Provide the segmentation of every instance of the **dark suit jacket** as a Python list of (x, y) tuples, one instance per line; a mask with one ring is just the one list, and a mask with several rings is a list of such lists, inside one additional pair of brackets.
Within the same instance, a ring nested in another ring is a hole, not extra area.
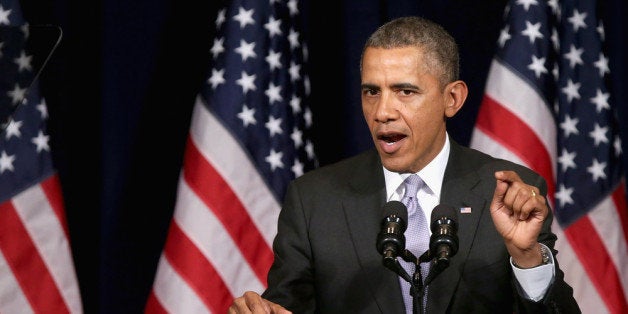
[[(386, 201), (385, 183), (380, 159), (374, 149), (351, 158), (307, 173), (290, 184), (279, 218), (278, 233), (273, 244), (275, 259), (268, 276), (268, 288), (262, 296), (297, 313), (405, 313), (397, 274), (382, 265), (382, 257), (376, 249), (376, 238), (381, 229), (382, 208)], [(451, 150), (441, 193), (441, 203), (456, 207), (472, 207), (471, 214), (458, 214), (459, 251), (451, 260), (450, 266), (435, 278), (428, 288), (428, 313), (511, 313), (516, 312), (539, 313), (578, 313), (579, 309), (572, 295), (572, 289), (566, 283), (556, 261), (556, 277), (543, 300), (537, 304), (520, 297), (503, 239), (496, 231), (490, 215), (489, 208), (496, 182), (494, 172), (498, 170), (515, 170), (526, 183), (536, 185), (544, 196), (547, 190), (545, 181), (529, 169), (504, 160), (499, 160), (451, 141)], [(538, 239), (553, 250), (556, 237), (550, 230), (552, 218), (551, 212)]]

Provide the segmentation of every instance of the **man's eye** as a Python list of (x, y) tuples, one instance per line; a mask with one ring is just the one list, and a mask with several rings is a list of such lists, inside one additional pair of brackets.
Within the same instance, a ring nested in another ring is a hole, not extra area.
[(378, 94), (378, 91), (373, 89), (366, 89), (365, 91), (364, 89), (364, 94), (368, 96), (373, 96)]
[(415, 91), (411, 90), (400, 90), (400, 94), (406, 96), (407, 96), (411, 95), (415, 93)]

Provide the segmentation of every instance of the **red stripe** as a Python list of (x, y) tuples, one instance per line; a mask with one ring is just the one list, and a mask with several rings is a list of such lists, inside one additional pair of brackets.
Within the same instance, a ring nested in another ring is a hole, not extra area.
[(168, 312), (162, 305), (157, 298), (153, 290), (148, 297), (144, 311), (145, 314), (168, 314)]
[(628, 205), (626, 199), (626, 189), (625, 182), (622, 180), (618, 187), (614, 191), (612, 194), (612, 198), (617, 210), (623, 232), (623, 241), (628, 247)]
[(271, 249), (267, 244), (243, 205), (227, 183), (221, 176), (202, 156), (189, 137), (184, 162), (184, 176), (186, 181), (199, 198), (210, 208), (226, 229), (261, 282), (266, 283), (267, 273), (273, 260), (273, 254)]
[(170, 226), (168, 236), (164, 250), (164, 255), (175, 270), (206, 305), (215, 313), (226, 313), (229, 306), (233, 298), (222, 279), (213, 266), (198, 249), (173, 220)]
[(548, 152), (542, 142), (528, 125), (517, 116), (502, 106), (488, 95), (484, 95), (477, 118), (476, 126), (495, 141), (516, 155), (530, 166), (534, 170), (544, 177), (548, 185), (548, 196), (553, 196), (555, 191), (555, 186), (552, 169), (552, 161)]
[(611, 313), (628, 313), (628, 303), (624, 295), (624, 289), (620, 280), (619, 274), (612, 261), (601, 238), (600, 238), (588, 216), (584, 216), (565, 229), (564, 233), (577, 256), (581, 264), (587, 273), (589, 278), (597, 289), (601, 297), (609, 308)]
[(11, 202), (8, 201), (0, 204), (0, 212), (2, 213), (0, 221), (0, 249), (4, 255), (11, 270), (35, 313), (69, 313), (69, 310), (54, 281), (36, 247), (29, 235), (16, 210)]
[(45, 193), (46, 197), (65, 233), (66, 238), (70, 240), (69, 233), (66, 218), (65, 216), (63, 199), (61, 187), (58, 175), (56, 173), (49, 177), (40, 183), (43, 191)]

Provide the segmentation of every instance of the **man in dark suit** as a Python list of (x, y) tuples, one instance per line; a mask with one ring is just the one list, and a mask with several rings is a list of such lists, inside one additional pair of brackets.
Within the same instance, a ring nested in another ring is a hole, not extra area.
[[(552, 215), (545, 198), (547, 188), (543, 178), (525, 167), (458, 145), (446, 133), (446, 121), (460, 110), (468, 93), (466, 84), (458, 79), (458, 50), (453, 38), (438, 25), (422, 18), (408, 17), (394, 20), (380, 27), (368, 40), (363, 51), (361, 66), (363, 112), (375, 144), (374, 149), (340, 162), (310, 172), (293, 181), (289, 187), (278, 222), (278, 232), (273, 245), (275, 259), (268, 276), (268, 289), (261, 295), (249, 291), (232, 302), (230, 313), (348, 313), (412, 313), (417, 307), (409, 293), (409, 284), (383, 265), (381, 252), (376, 251), (377, 236), (381, 229), (382, 209), (386, 202), (401, 199), (406, 189), (404, 182), (410, 175), (419, 175), (421, 186), (416, 195), (420, 213), (426, 217), (437, 204), (446, 204), (462, 211), (457, 217), (459, 250), (450, 260), (450, 265), (428, 285), (424, 310), (429, 313), (580, 313), (571, 288), (565, 282), (553, 249), (556, 237), (550, 230)], [(424, 252), (414, 251), (416, 257)]]

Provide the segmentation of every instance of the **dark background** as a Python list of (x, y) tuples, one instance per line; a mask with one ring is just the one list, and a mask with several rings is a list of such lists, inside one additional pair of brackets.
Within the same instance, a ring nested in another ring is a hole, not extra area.
[[(57, 24), (63, 31), (63, 39), (41, 76), (41, 85), (49, 107), (51, 144), (63, 187), (75, 263), (86, 313), (141, 313), (150, 288), (174, 206), (179, 172), (194, 99), (207, 73), (216, 12), (222, 6), (222, 1), (124, 0), (98, 1), (40, 0), (22, 2), (25, 17), (32, 25)], [(442, 24), (458, 41), (461, 52), (461, 77), (469, 84), (470, 94), (464, 108), (449, 124), (450, 133), (459, 143), (468, 144), (482, 94), (488, 69), (501, 26), (505, 0), (466, 1), (462, 0), (394, 1), (357, 0), (327, 1), (306, 0), (299, 3), (307, 22), (304, 34), (309, 44), (313, 111), (314, 115), (315, 147), (321, 166), (356, 153), (372, 145), (362, 118), (359, 99), (359, 80), (358, 65), (361, 48), (367, 36), (381, 23), (397, 16), (416, 15), (428, 17)], [(611, 100), (619, 109), (623, 138), (627, 139), (628, 100), (624, 82), (628, 81), (628, 65), (624, 58), (627, 53), (628, 26), (624, 20), (628, 10), (624, 0), (608, 0), (600, 11), (605, 23), (613, 93)]]

